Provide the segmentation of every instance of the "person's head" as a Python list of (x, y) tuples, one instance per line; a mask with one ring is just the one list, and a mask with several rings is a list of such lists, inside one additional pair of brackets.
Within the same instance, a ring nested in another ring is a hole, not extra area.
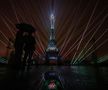
[(28, 32), (24, 32), (24, 34), (22, 35), (27, 36), (28, 34)]

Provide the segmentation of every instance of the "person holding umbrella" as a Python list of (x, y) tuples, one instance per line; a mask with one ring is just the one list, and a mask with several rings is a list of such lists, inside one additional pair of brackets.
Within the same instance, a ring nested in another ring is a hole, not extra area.
[(33, 37), (31, 32), (29, 32), (27, 36), (27, 33), (24, 37), (24, 43), (25, 41), (24, 49), (25, 55), (24, 53), (23, 64), (24, 68), (27, 63), (27, 70), (31, 69), (30, 68), (32, 56), (34, 52), (35, 48), (35, 46), (36, 42), (34, 37)]
[[(18, 68), (19, 69), (23, 69), (25, 64), (27, 63), (25, 62), (28, 61), (28, 63), (29, 63), (29, 62), (31, 59), (33, 53), (33, 49), (34, 51), (35, 47), (30, 45), (34, 45), (36, 43), (34, 37), (32, 35), (33, 32), (35, 32), (35, 30), (32, 26), (32, 25), (24, 23), (18, 23), (20, 24), (16, 24), (16, 28), (19, 29), (16, 35), (15, 44), (15, 58)], [(24, 59), (22, 59), (23, 50), (24, 52), (25, 50)], [(27, 60), (27, 56), (28, 58), (29, 59)], [(25, 35), (23, 34), (26, 33)]]

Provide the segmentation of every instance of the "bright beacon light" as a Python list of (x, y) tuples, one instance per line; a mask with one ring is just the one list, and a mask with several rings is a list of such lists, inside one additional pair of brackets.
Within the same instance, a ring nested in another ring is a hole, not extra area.
[(50, 19), (51, 25), (51, 29), (54, 29), (55, 19), (54, 14), (51, 14)]

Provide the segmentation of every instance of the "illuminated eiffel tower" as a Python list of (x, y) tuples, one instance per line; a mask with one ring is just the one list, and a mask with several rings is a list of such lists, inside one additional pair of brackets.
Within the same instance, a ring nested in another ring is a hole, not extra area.
[(59, 62), (59, 58), (58, 53), (59, 51), (56, 45), (55, 34), (55, 19), (54, 14), (51, 14), (50, 19), (51, 26), (50, 27), (50, 33), (48, 45), (46, 51), (46, 62), (50, 64), (57, 64)]

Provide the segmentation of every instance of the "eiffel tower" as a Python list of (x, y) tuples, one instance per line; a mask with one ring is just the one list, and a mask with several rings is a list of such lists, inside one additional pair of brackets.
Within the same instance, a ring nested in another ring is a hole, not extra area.
[(57, 64), (59, 61), (59, 57), (58, 53), (59, 51), (56, 45), (55, 34), (55, 19), (54, 14), (51, 14), (50, 19), (50, 24), (51, 22), (50, 28), (50, 32), (48, 33), (50, 33), (48, 45), (46, 51), (46, 63), (51, 64)]

